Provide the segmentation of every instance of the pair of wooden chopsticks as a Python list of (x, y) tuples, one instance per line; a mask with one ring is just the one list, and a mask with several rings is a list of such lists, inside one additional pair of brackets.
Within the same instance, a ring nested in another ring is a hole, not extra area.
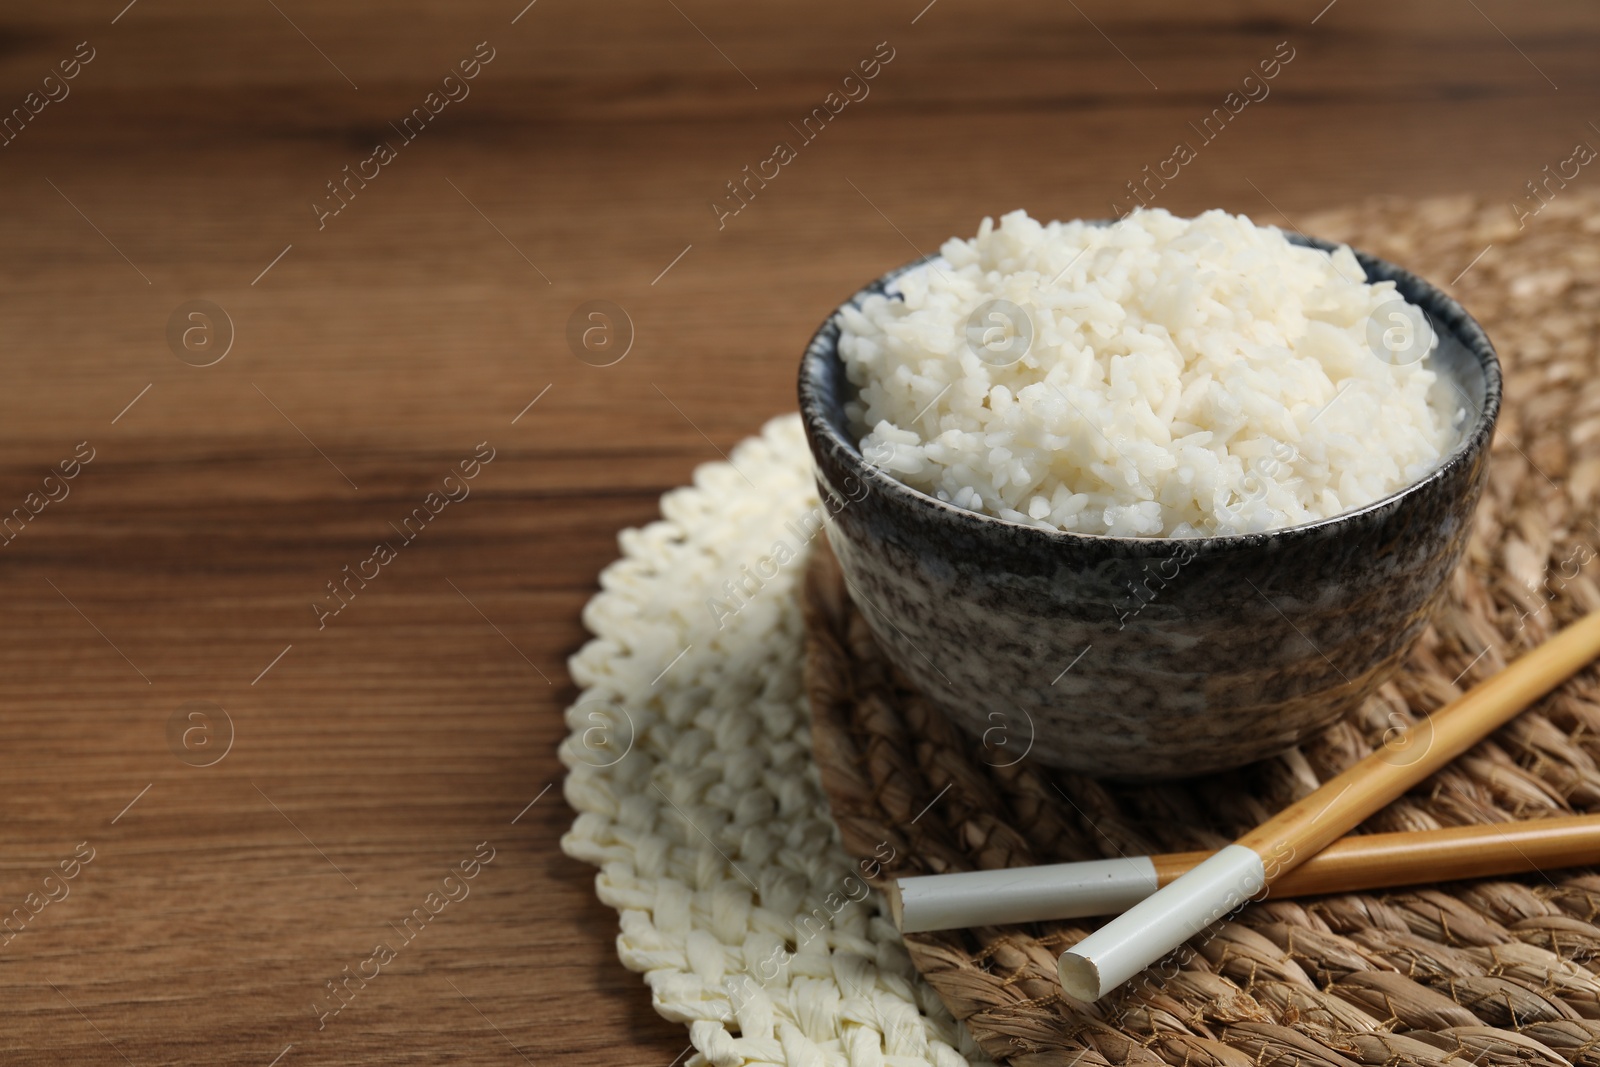
[(906, 932), (1121, 912), (1062, 955), (1057, 966), (1066, 992), (1082, 1000), (1095, 1001), (1268, 887), (1277, 895), (1341, 892), (1600, 861), (1600, 817), (1575, 817), (1424, 832), (1343, 837), (1358, 824), (1457, 757), (1600, 654), (1600, 611), (1576, 622), (1481, 685), (1404, 731), (1395, 744), (1409, 759), (1393, 760), (1388, 749), (1378, 750), (1220, 851), (900, 879), (889, 892), (892, 910)]

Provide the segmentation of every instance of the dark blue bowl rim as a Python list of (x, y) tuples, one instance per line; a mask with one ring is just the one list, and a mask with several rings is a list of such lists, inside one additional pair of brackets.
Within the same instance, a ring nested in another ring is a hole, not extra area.
[[(915, 489), (865, 461), (857, 445), (838, 433), (828, 412), (841, 412), (831, 396), (825, 396), (823, 370), (830, 359), (841, 379), (845, 372), (837, 351), (839, 310), (875, 294), (882, 294), (895, 279), (939, 257), (926, 255), (890, 270), (861, 289), (828, 315), (812, 336), (799, 369), (799, 408), (808, 439), (822, 444), (846, 472), (862, 480), (868, 488), (899, 495), (915, 506), (928, 507), (974, 535), (1001, 530), (1021, 532), (1045, 545), (1119, 547), (1140, 555), (1181, 545), (1195, 552), (1223, 551), (1313, 537), (1365, 517), (1397, 508), (1407, 499), (1444, 480), (1487, 449), (1497, 421), (1502, 395), (1502, 375), (1497, 355), (1485, 330), (1456, 300), (1417, 275), (1377, 257), (1352, 249), (1370, 281), (1393, 280), (1399, 293), (1444, 326), (1476, 360), (1484, 377), (1484, 404), (1445, 460), (1421, 479), (1360, 508), (1313, 521), (1267, 531), (1185, 538), (1120, 536), (1045, 529), (956, 506)], [(1288, 233), (1289, 241), (1331, 252), (1341, 244)]]

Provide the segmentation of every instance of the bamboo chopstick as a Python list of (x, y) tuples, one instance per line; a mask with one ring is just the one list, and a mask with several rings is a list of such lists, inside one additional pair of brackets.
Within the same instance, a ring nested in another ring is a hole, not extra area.
[(1585, 616), (1468, 693), (1432, 714), (1426, 722), (1404, 730), (1402, 748), (1420, 747), (1421, 755), (1403, 762), (1390, 759), (1388, 748), (1376, 751), (1080, 941), (1058, 959), (1058, 972), (1065, 991), (1081, 1000), (1096, 1000), (1251, 898), (1483, 738), (1600, 654), (1600, 611)]
[[(1453, 827), (1438, 830), (1345, 836), (1273, 883), (1274, 896), (1306, 896), (1526, 872), (1545, 868), (1600, 863), (1600, 814)], [(1128, 909), (1208, 858), (1212, 852), (1190, 852), (891, 879), (885, 888), (894, 922), (903, 933), (910, 933), (1113, 914)]]

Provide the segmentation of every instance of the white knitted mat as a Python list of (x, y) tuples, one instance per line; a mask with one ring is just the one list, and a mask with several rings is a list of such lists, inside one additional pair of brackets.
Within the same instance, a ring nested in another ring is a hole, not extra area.
[(696, 470), (693, 485), (663, 495), (661, 520), (619, 535), (623, 558), (606, 568), (582, 618), (594, 637), (570, 661), (571, 676), (584, 690), (566, 716), (571, 733), (561, 746), (567, 802), (580, 814), (561, 843), (568, 855), (597, 866), (596, 895), (619, 913), (618, 952), (623, 965), (645, 976), (657, 1012), (687, 1025), (695, 1053), (688, 1067), (783, 1064), (792, 1067), (948, 1067), (988, 1061), (915, 972), (877, 894), (841, 849), (811, 755), (809, 714), (801, 679), (804, 634), (797, 592), (816, 529), (801, 519), (818, 505), (800, 420), (791, 414), (773, 420), (734, 450), (730, 463), (709, 463)]

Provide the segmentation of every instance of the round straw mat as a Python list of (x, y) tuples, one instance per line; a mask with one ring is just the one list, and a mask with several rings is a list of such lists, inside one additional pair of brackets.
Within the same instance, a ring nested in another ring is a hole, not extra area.
[[(826, 547), (814, 552), (804, 589), (814, 754), (846, 851), (862, 860), (895, 852), (895, 874), (933, 873), (1219, 847), (1383, 743), (1385, 732), (1426, 715), (1600, 601), (1600, 493), (1600, 197), (1566, 189), (1520, 225), (1507, 205), (1462, 199), (1376, 203), (1356, 210), (1293, 220), (1320, 237), (1343, 240), (1444, 283), (1487, 327), (1506, 369), (1505, 402), (1471, 547), (1438, 617), (1400, 674), (1357, 714), (1292, 752), (1236, 772), (1160, 786), (1117, 786), (1014, 759), (1025, 738), (1005, 751), (961, 735), (886, 664), (847, 595)], [(912, 963), (993, 1060), (1016, 1065), (1172, 1064), (1187, 1067), (1250, 1067), (1254, 1064), (1600, 1063), (1600, 873), (1570, 868), (1517, 877), (1252, 905), (1202, 940), (1174, 976), (1125, 988), (1092, 1005), (1065, 998), (1054, 959), (1095, 925), (1088, 920), (905, 936)], [(1600, 810), (1600, 687), (1589, 669), (1365, 824), (1364, 831), (1415, 830)]]

